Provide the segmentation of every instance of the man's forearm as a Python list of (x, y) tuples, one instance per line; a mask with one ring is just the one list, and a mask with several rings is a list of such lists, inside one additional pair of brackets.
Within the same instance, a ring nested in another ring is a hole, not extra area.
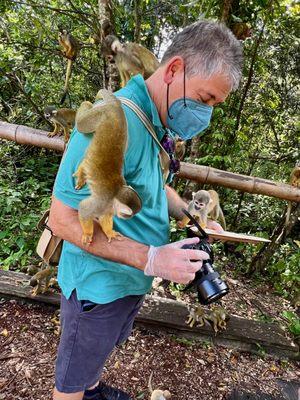
[(95, 221), (94, 228), (93, 242), (89, 245), (82, 245), (81, 241), (82, 231), (79, 221), (77, 211), (65, 205), (53, 196), (48, 224), (55, 235), (67, 241), (72, 243), (86, 251), (96, 256), (102, 257), (107, 259), (134, 267), (143, 271), (147, 262), (149, 246), (140, 243), (126, 237), (124, 237), (120, 240), (114, 240), (109, 243), (99, 226)]
[(166, 185), (166, 187), (165, 187), (168, 200), (168, 203), (169, 215), (174, 218), (178, 220), (182, 219), (184, 217), (184, 213), (182, 212), (182, 208), (183, 208), (187, 209), (187, 205), (181, 198), (174, 189)]

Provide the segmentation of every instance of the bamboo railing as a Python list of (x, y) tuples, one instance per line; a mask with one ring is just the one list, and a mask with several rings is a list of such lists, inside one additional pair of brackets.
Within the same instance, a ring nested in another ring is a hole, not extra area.
[[(200, 183), (204, 183), (214, 185), (218, 185), (254, 194), (261, 194), (295, 202), (300, 202), (300, 189), (287, 184), (282, 183), (256, 177), (238, 174), (221, 170), (206, 166), (195, 165), (188, 163), (182, 162), (179, 177), (189, 179)], [(0, 138), (14, 141), (19, 144), (26, 144), (58, 151), (63, 152), (65, 148), (65, 143), (61, 137), (57, 137), (50, 138), (47, 136), (48, 132), (25, 126), (12, 124), (6, 122), (0, 121)]]

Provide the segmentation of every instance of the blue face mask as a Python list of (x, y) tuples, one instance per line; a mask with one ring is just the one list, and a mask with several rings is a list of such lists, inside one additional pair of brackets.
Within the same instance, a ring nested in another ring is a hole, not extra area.
[(213, 107), (197, 101), (185, 97), (185, 71), (184, 74), (184, 97), (177, 100), (173, 102), (170, 108), (168, 104), (169, 94), (169, 84), (167, 90), (167, 122), (168, 128), (175, 132), (183, 140), (187, 140), (192, 138), (197, 135), (208, 127), (209, 125), (212, 113)]

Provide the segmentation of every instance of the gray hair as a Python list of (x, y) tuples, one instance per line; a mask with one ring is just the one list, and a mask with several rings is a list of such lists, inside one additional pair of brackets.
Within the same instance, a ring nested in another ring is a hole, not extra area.
[(171, 44), (167, 49), (162, 59), (161, 64), (165, 63), (171, 58), (175, 56), (181, 56), (185, 63), (186, 73), (188, 77), (200, 74), (203, 78), (208, 79), (217, 73), (223, 74), (228, 78), (233, 91), (237, 89), (242, 74), (241, 72), (243, 60), (242, 47), (240, 43), (233, 34), (223, 23), (215, 22), (211, 20), (201, 20), (184, 28), (181, 32), (176, 35)]

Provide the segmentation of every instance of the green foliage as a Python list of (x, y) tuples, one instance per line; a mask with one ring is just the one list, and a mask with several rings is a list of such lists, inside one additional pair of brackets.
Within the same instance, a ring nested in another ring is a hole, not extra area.
[(300, 339), (300, 320), (298, 316), (294, 313), (290, 311), (284, 311), (282, 314), (284, 318), (288, 320), (289, 325), (288, 326), (289, 331), (294, 335), (296, 339)]
[(28, 148), (10, 143), (1, 143), (0, 152), (1, 165), (0, 174), (0, 224), (1, 228), (0, 233), (0, 267), (3, 269), (22, 269), (22, 267), (36, 261), (35, 248), (37, 243), (38, 233), (36, 226), (43, 210), (49, 209), (51, 192), (60, 157), (52, 153), (40, 149)]

